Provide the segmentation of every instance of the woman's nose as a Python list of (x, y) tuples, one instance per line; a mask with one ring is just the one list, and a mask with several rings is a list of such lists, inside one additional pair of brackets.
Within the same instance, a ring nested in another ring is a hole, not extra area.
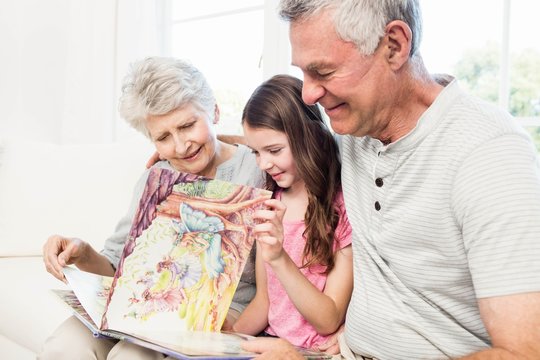
[(174, 136), (175, 148), (175, 152), (178, 154), (185, 155), (187, 152), (191, 143), (187, 140), (180, 136)]

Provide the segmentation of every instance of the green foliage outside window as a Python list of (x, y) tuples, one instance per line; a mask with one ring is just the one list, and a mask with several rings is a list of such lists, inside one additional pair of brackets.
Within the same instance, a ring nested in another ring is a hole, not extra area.
[[(516, 117), (540, 117), (540, 70), (540, 54), (537, 50), (527, 49), (511, 56), (509, 112)], [(486, 100), (497, 103), (499, 95), (499, 47), (495, 44), (491, 43), (482, 48), (467, 51), (456, 65), (454, 69), (454, 74), (459, 80), (461, 85), (470, 92)], [(540, 124), (526, 127), (540, 152)]]

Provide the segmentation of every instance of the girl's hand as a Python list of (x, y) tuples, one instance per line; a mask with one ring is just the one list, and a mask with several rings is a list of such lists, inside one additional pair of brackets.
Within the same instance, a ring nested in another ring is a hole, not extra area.
[(268, 263), (273, 262), (281, 257), (284, 253), (283, 246), (283, 218), (286, 210), (286, 206), (278, 200), (275, 199), (265, 200), (264, 204), (270, 208), (269, 210), (258, 210), (255, 212), (253, 218), (262, 222), (254, 226), (254, 234), (256, 238), (258, 247), (260, 247), (263, 260)]

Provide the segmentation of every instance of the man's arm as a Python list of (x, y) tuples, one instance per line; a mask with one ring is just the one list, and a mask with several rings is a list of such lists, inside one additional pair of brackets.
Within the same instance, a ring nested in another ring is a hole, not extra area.
[(479, 307), (482, 319), (492, 340), (492, 348), (464, 357), (463, 360), (500, 359), (540, 359), (540, 292), (533, 292), (521, 294), (479, 299)]
[(261, 337), (253, 340), (246, 341), (242, 343), (242, 348), (247, 351), (258, 353), (261, 355), (256, 356), (255, 359), (260, 360), (303, 360), (304, 358), (295, 348), (295, 347), (285, 340), (276, 338)]
[(246, 141), (244, 136), (240, 135), (219, 135), (218, 133), (217, 138), (221, 141), (230, 144), (241, 144), (246, 145)]

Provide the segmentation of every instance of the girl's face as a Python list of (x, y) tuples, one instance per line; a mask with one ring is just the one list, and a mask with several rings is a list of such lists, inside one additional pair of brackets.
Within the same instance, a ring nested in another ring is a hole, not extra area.
[(270, 175), (280, 188), (287, 189), (291, 189), (304, 184), (303, 180), (299, 177), (286, 134), (282, 132), (266, 128), (252, 128), (244, 122), (243, 131), (247, 144), (252, 150), (256, 156), (256, 160), (259, 167)]
[[(188, 104), (167, 114), (150, 116), (146, 119), (146, 127), (160, 157), (169, 161), (176, 170), (194, 174), (211, 176), (215, 171), (217, 138), (209, 114), (200, 110), (192, 104)], [(217, 122), (218, 115), (217, 110), (213, 122)]]

